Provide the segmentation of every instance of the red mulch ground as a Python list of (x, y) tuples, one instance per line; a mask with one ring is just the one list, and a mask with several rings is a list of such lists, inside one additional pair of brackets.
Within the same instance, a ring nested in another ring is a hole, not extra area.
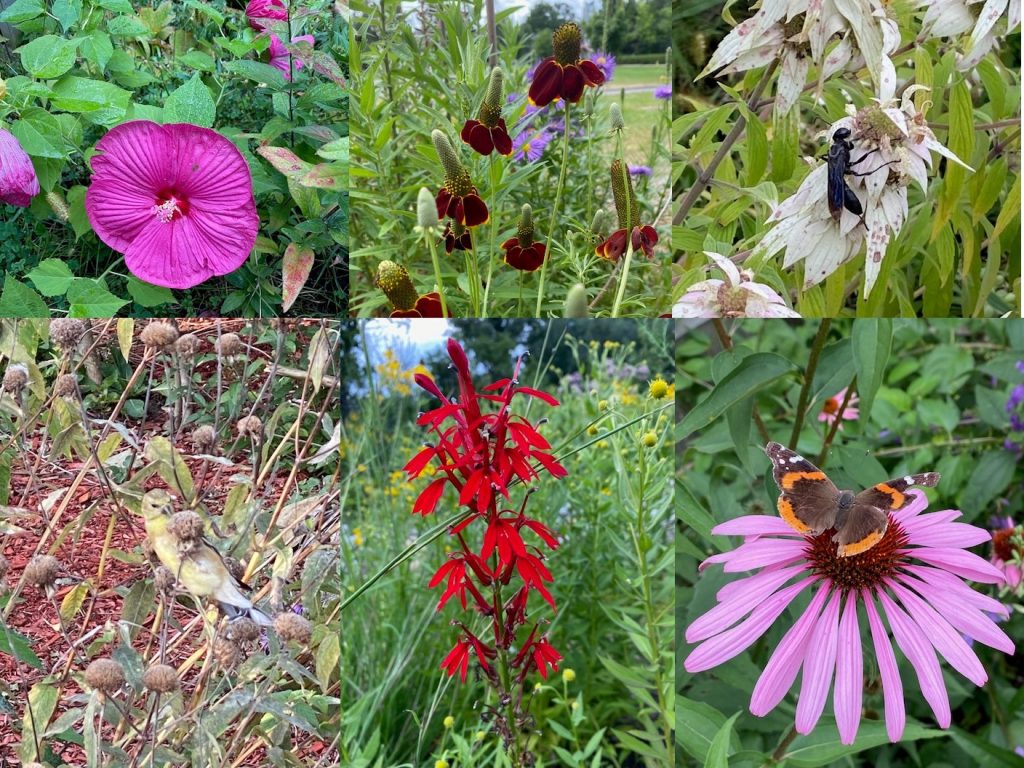
[[(93, 473), (80, 485), (61, 519), (52, 521), (56, 532), (77, 527), (77, 518), (93, 503), (102, 501), (86, 526), (75, 536), (69, 535), (54, 554), (62, 565), (55, 597), (57, 605), (77, 583), (89, 578), (95, 587), (67, 630), (75, 639), (109, 622), (114, 623), (121, 617), (122, 599), (118, 592), (126, 592), (136, 580), (153, 578), (149, 564), (130, 565), (108, 556), (102, 580), (95, 580), (114, 505), (103, 501), (107, 492)], [(16, 718), (24, 713), (26, 691), (52, 672), (64, 670), (69, 646), (60, 630), (56, 609), (37, 589), (27, 586), (18, 596), (18, 604), (9, 612), (8, 627), (31, 639), (32, 648), (44, 663), (41, 671), (17, 662), (12, 656), (0, 652), (0, 679), (10, 687), (6, 695), (15, 715), (0, 713), (0, 765), (17, 763), (15, 748), (20, 742), (20, 725)], [(16, 461), (13, 469), (11, 502), (38, 513), (41, 499), (67, 483), (81, 464), (66, 461), (60, 468), (44, 462), (36, 473), (41, 487), (26, 494), (28, 484), (24, 466)], [(13, 589), (26, 565), (35, 554), (47, 553), (55, 538), (51, 533), (40, 553), (39, 543), (47, 525), (41, 516), (36, 520), (19, 518), (14, 522), (29, 533), (5, 537), (0, 548), (11, 564), (6, 583)], [(116, 519), (109, 547), (138, 555), (145, 533), (140, 521), (129, 513)], [(251, 473), (250, 466), (240, 463), (232, 467), (213, 466), (207, 470), (204, 502), (211, 511), (221, 508), (229, 488), (217, 479), (237, 473)], [(157, 412), (152, 419), (138, 426), (125, 422), (140, 435), (161, 434), (165, 414)], [(178, 321), (181, 331), (210, 336), (214, 320)], [(194, 640), (183, 644), (167, 662), (180, 665), (202, 641), (202, 633), (194, 633)], [(159, 643), (150, 630), (151, 615), (133, 644), (140, 653)], [(70, 678), (64, 683), (54, 719), (65, 710), (68, 699), (81, 691)], [(84, 752), (75, 745), (64, 745), (61, 757), (69, 765), (85, 765)], [(313, 764), (329, 746), (316, 741), (299, 757)], [(240, 332), (246, 321), (221, 321), (221, 332)], [(261, 748), (243, 764), (249, 766), (267, 765)], [(182, 624), (194, 613), (183, 605), (175, 606), (175, 616)], [(198, 478), (203, 461), (184, 457), (193, 475)], [(183, 693), (189, 694), (198, 670), (182, 681)], [(267, 494), (284, 484), (284, 476), (271, 479)], [(155, 477), (148, 487), (161, 487), (162, 481)], [(248, 455), (242, 450), (235, 458), (242, 463)], [(212, 363), (207, 375), (215, 376), (216, 363)], [(169, 646), (178, 633), (171, 630), (168, 637)], [(259, 345), (269, 354), (274, 350), (266, 345)], [(259, 387), (259, 381), (249, 381), (250, 387)], [(81, 672), (79, 661), (73, 665), (76, 672)], [(203, 341), (204, 351), (209, 351), (210, 343)], [(50, 740), (53, 747), (63, 746)]]

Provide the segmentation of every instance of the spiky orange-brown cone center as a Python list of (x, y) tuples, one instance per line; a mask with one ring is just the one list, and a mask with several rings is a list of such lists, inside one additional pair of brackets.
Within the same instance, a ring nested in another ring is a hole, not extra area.
[(561, 25), (553, 32), (552, 41), (553, 54), (556, 61), (563, 66), (574, 64), (579, 60), (582, 42), (582, 32), (577, 24), (570, 22)]
[(883, 587), (886, 581), (896, 575), (901, 565), (906, 562), (905, 548), (908, 542), (908, 537), (902, 526), (890, 516), (888, 528), (879, 543), (859, 554), (843, 557), (839, 557), (837, 543), (832, 540), (835, 530), (830, 529), (816, 536), (808, 537), (805, 552), (811, 570), (818, 575), (832, 580), (836, 587), (845, 591), (874, 590)]

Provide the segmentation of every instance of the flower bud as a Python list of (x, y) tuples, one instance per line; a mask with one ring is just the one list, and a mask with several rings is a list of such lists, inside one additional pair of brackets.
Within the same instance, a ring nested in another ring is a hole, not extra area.
[(145, 346), (162, 349), (174, 344), (179, 337), (179, 333), (176, 327), (167, 321), (159, 320), (153, 320), (145, 327), (140, 334), (140, 339)]
[(452, 144), (447, 136), (441, 130), (434, 130), (431, 135), (434, 146), (445, 175), (446, 180), (457, 178), (462, 174), (467, 174), (460, 161)]
[(171, 693), (178, 689), (179, 685), (179, 680), (176, 672), (174, 668), (165, 664), (156, 664), (151, 666), (144, 672), (142, 681), (144, 686), (149, 690), (159, 693)]
[(17, 138), (4, 128), (0, 127), (0, 163), (0, 201), (18, 207), (28, 207), (31, 203), (32, 198), (40, 193), (40, 185), (30, 158), (22, 148)]
[(532, 207), (528, 204), (524, 204), (521, 209), (521, 213), (518, 224), (517, 233), (517, 238), (520, 246), (524, 248), (528, 247), (534, 243), (534, 228), (532, 214)]
[(491, 71), (487, 91), (479, 112), (478, 120), (486, 126), (493, 128), (501, 117), (503, 74), (499, 67), (494, 67)]
[(640, 224), (637, 198), (633, 189), (630, 176), (625, 170), (620, 160), (616, 159), (612, 162), (610, 171), (612, 190), (620, 228), (630, 231)]
[(625, 126), (623, 114), (622, 113), (620, 104), (617, 102), (612, 102), (609, 108), (609, 114), (612, 132), (613, 131), (623, 130)]
[(583, 284), (577, 283), (572, 287), (567, 295), (565, 302), (564, 315), (567, 318), (584, 318), (589, 317), (589, 311), (587, 291)]
[(437, 214), (437, 208), (434, 197), (426, 187), (421, 187), (418, 194), (417, 203), (417, 218), (418, 226), (424, 229), (430, 229), (439, 226), (439, 218)]

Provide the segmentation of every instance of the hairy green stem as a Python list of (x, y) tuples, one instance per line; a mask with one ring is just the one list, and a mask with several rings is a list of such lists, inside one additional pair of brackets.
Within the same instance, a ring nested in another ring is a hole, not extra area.
[(551, 244), (556, 223), (567, 172), (569, 135), (570, 129), (570, 103), (566, 101), (565, 106), (563, 141), (563, 148), (560, 173), (554, 205), (552, 209), (545, 248), (544, 259), (542, 263), (535, 312), (535, 316), (540, 319), (543, 302), (546, 271), (548, 263), (551, 259)]

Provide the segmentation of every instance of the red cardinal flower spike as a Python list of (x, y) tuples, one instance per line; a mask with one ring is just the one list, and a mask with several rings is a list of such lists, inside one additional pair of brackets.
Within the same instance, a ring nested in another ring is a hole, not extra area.
[[(549, 588), (555, 579), (546, 562), (545, 552), (559, 547), (557, 535), (542, 522), (527, 515), (526, 508), (532, 493), (524, 488), (545, 476), (564, 477), (567, 471), (550, 452), (550, 444), (535, 424), (513, 410), (516, 394), (536, 399), (554, 407), (560, 403), (550, 394), (518, 384), (522, 360), (517, 361), (511, 378), (502, 379), (480, 389), (473, 383), (470, 359), (459, 343), (451, 338), (446, 345), (458, 386), (457, 396), (447, 397), (429, 375), (417, 374), (415, 383), (439, 401), (438, 407), (421, 414), (416, 422), (429, 432), (429, 442), (403, 468), (411, 480), (433, 466), (433, 477), (414, 502), (412, 512), (426, 516), (442, 510), (449, 514), (459, 508), (464, 516), (449, 529), (455, 545), (447, 560), (431, 576), (429, 588), (444, 587), (436, 608), (440, 612), (454, 597), (461, 608), (488, 617), (489, 637), (475, 635), (459, 620), (451, 623), (459, 628), (459, 638), (440, 666), (447, 674), (465, 681), (472, 668), (498, 690), (502, 684), (491, 662), (503, 654), (503, 666), (513, 672), (515, 684), (523, 687), (530, 672), (537, 671), (545, 680), (563, 658), (539, 632), (539, 623), (527, 619), (531, 594), (555, 608), (555, 600)], [(522, 492), (519, 510), (508, 508), (506, 501)]]
[(552, 49), (554, 55), (544, 60), (537, 66), (529, 92), (528, 97), (531, 104), (538, 107), (543, 107), (561, 98), (572, 103), (578, 103), (586, 86), (595, 87), (605, 83), (605, 77), (600, 68), (592, 61), (580, 58), (582, 42), (582, 34), (578, 25), (572, 22), (560, 25), (554, 32), (552, 38)]

